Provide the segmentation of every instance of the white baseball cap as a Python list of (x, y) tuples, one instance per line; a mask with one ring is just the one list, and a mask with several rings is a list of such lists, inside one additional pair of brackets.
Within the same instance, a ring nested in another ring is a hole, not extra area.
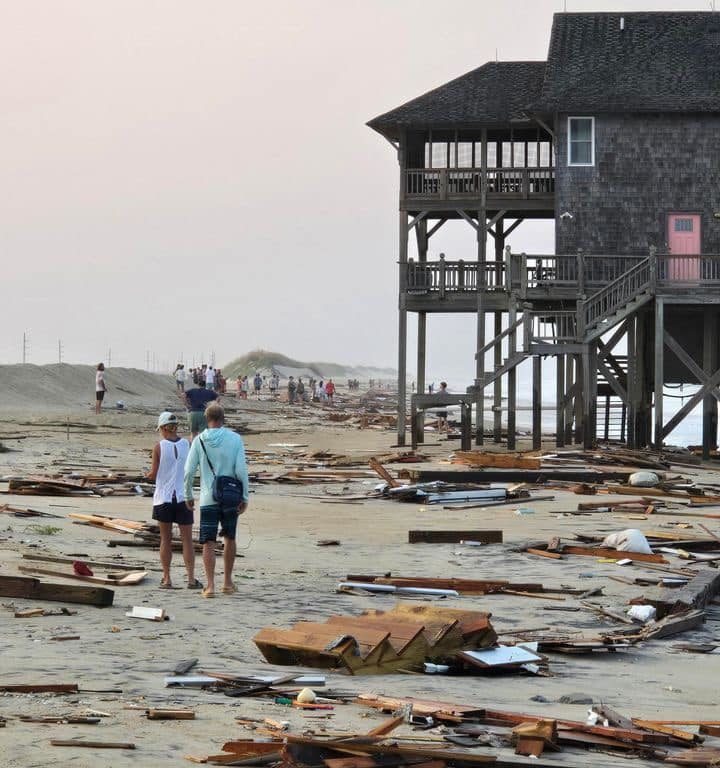
[(177, 425), (178, 421), (177, 416), (171, 412), (166, 411), (161, 413), (158, 419), (157, 429), (159, 430), (161, 427), (166, 426)]

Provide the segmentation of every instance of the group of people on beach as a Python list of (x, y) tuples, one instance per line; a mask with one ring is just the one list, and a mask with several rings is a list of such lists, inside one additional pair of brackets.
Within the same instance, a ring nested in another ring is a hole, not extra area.
[(185, 370), (184, 364), (178, 363), (173, 374), (175, 380), (178, 393), (184, 393), (188, 377), (195, 386), (201, 385), (207, 387), (208, 389), (222, 393), (226, 392), (227, 381), (223, 374), (221, 369), (214, 368), (212, 365), (203, 364), (188, 371)]

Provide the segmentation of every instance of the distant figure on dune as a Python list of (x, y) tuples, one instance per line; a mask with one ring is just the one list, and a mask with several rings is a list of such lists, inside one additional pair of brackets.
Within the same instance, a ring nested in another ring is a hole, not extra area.
[(107, 388), (104, 376), (105, 367), (102, 362), (97, 365), (95, 380), (95, 390), (96, 394), (95, 409), (96, 414), (100, 414), (104, 397), (107, 390)]
[(186, 377), (186, 372), (184, 368), (184, 364), (178, 363), (174, 373), (177, 388), (177, 392), (181, 394), (184, 392)]
[(327, 400), (331, 406), (334, 404), (335, 385), (331, 377), (329, 378), (325, 385), (325, 391)]

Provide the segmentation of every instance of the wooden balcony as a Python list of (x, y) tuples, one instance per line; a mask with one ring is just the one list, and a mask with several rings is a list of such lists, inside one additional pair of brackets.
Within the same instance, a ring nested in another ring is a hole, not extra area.
[[(648, 256), (606, 255), (536, 255), (508, 254), (503, 261), (487, 261), (483, 266), (474, 261), (449, 261), (441, 257), (438, 261), (420, 263), (410, 259), (406, 265), (400, 265), (401, 302), (411, 311), (463, 312), (476, 310), (478, 290), (482, 291), (487, 310), (506, 308), (511, 290), (523, 299), (539, 302), (541, 306), (553, 306), (554, 302), (573, 301), (582, 297), (596, 297), (600, 315), (606, 314), (606, 306), (629, 300), (640, 291), (639, 286), (649, 284), (652, 292), (692, 303), (691, 299), (720, 303), (720, 255), (683, 255), (661, 254)], [(592, 312), (585, 319), (585, 324), (591, 324), (597, 319)]]
[(495, 168), (483, 170), (475, 168), (433, 168), (405, 169), (404, 182), (401, 189), (401, 200), (407, 205), (414, 203), (479, 202), (484, 192), (488, 203), (537, 203), (539, 207), (552, 208), (554, 203), (555, 171), (554, 167), (536, 168)]

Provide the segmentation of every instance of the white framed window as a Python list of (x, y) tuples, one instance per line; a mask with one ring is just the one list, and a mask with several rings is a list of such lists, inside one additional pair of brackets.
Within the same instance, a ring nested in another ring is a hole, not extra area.
[(594, 126), (594, 117), (568, 117), (568, 166), (593, 166), (595, 161), (594, 154), (595, 135)]

